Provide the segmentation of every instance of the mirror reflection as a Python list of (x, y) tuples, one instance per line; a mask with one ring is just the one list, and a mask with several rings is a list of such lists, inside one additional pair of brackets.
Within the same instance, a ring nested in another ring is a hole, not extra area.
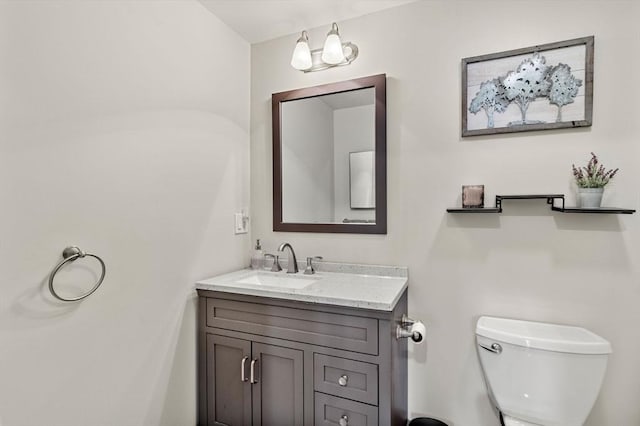
[(374, 169), (375, 129), (375, 97), (374, 88), (357, 90), (283, 102), (281, 108), (282, 182), (282, 222), (289, 223), (375, 223), (375, 192)]
[(372, 151), (364, 151), (362, 152), (354, 152), (350, 153), (350, 168), (349, 172), (350, 184), (350, 207), (353, 209), (375, 209), (375, 153)]

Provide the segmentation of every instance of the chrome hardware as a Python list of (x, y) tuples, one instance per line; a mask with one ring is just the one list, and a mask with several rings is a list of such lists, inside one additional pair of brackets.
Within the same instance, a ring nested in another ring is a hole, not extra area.
[(315, 274), (315, 270), (312, 262), (315, 260), (321, 260), (324, 258), (321, 256), (317, 256), (313, 257), (307, 257), (307, 263), (306, 268), (304, 272), (304, 274), (308, 275)]
[(401, 318), (401, 325), (404, 327), (410, 326), (414, 324), (417, 321), (415, 320), (410, 318), (405, 314), (403, 314)]
[(493, 343), (490, 347), (488, 347), (482, 344), (479, 344), (480, 347), (488, 351), (500, 355), (503, 349), (501, 345), (497, 343)]
[(279, 252), (284, 252), (287, 247), (290, 251), (290, 255), (288, 259), (287, 269), (287, 273), (298, 273), (299, 271), (298, 269), (296, 256), (293, 247), (288, 243), (284, 243), (279, 246), (278, 251)]
[[(97, 290), (103, 282), (106, 272), (106, 266), (102, 259), (96, 255), (84, 252), (78, 246), (69, 246), (64, 249), (62, 255), (63, 255), (63, 259), (53, 270), (49, 278), (49, 289), (52, 295), (59, 300), (67, 302), (78, 301), (87, 297)], [(54, 279), (56, 275), (63, 266), (76, 260), (85, 257), (93, 257), (100, 263), (102, 271), (101, 276), (90, 290), (83, 295), (73, 298), (64, 298), (57, 294), (54, 287)]]
[(273, 262), (271, 270), (273, 272), (280, 272), (282, 269), (279, 263), (279, 256), (277, 255), (269, 254), (265, 254), (264, 257), (267, 258), (272, 258), (273, 260)]
[(338, 384), (342, 387), (343, 387), (347, 386), (348, 380), (348, 376), (346, 375), (342, 375), (338, 380)]
[(255, 367), (255, 366), (258, 360), (257, 359), (253, 359), (251, 362), (250, 367), (250, 382), (251, 384), (255, 384), (259, 382), (256, 380)]
[(396, 339), (398, 340), (402, 338), (410, 338), (416, 343), (420, 342), (424, 339), (423, 338), (422, 334), (416, 331), (417, 332), (412, 332), (406, 328), (400, 325), (396, 325)]
[(246, 367), (245, 369), (246, 362), (249, 358), (250, 357), (246, 356), (242, 359), (241, 364), (241, 381), (244, 382), (248, 381), (248, 380), (245, 375)]
[(424, 337), (423, 333), (416, 331), (412, 331), (413, 325), (420, 322), (420, 321), (410, 318), (404, 313), (401, 318), (400, 323), (396, 327), (396, 339), (398, 340), (402, 338), (411, 338), (415, 343), (419, 343), (423, 341)]
[(348, 426), (348, 417), (345, 415), (343, 415), (339, 420), (339, 425), (342, 426)]

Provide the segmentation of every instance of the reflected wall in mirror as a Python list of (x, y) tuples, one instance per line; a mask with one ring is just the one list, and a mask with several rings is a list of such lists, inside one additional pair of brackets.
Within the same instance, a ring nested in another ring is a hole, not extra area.
[(354, 152), (350, 153), (349, 175), (350, 181), (350, 205), (351, 209), (375, 209), (375, 182), (374, 178), (375, 174), (375, 155), (374, 151), (364, 151), (362, 152)]
[(273, 125), (273, 205), (274, 231), (362, 233), (386, 234), (386, 75), (376, 75), (342, 82), (272, 94)]

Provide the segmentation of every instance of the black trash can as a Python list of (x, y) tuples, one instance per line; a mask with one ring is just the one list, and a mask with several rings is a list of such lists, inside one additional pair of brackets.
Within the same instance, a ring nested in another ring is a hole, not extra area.
[(409, 426), (449, 426), (441, 421), (435, 419), (423, 417), (419, 417), (421, 418), (416, 418), (410, 421)]

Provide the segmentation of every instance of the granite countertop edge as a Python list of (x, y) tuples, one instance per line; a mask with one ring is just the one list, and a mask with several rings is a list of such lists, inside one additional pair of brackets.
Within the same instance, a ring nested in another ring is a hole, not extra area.
[[(287, 289), (275, 287), (260, 288), (252, 285), (232, 284), (226, 279), (244, 273), (252, 273), (251, 269), (244, 269), (198, 281), (195, 286), (197, 290), (215, 291), (233, 294), (253, 296), (316, 304), (391, 312), (408, 286), (408, 271), (406, 267), (343, 264), (322, 262), (317, 269), (320, 280), (309, 287), (301, 289)], [(366, 289), (369, 285), (372, 291), (367, 293), (369, 299), (361, 297), (362, 293), (358, 293), (358, 289)]]
[(405, 284), (391, 303), (345, 299), (338, 297), (326, 297), (293, 293), (285, 293), (266, 290), (243, 288), (235, 288), (227, 286), (221, 286), (200, 284), (195, 287), (200, 290), (221, 292), (226, 293), (242, 295), (261, 297), (306, 303), (334, 306), (390, 312), (394, 309), (402, 294), (407, 287)]

